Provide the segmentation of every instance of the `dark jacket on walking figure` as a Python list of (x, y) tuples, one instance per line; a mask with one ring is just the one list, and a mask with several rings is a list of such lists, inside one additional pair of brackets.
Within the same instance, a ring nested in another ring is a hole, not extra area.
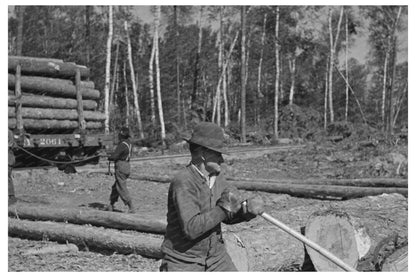
[(129, 192), (127, 186), (127, 180), (130, 175), (130, 159), (132, 146), (129, 139), (130, 135), (128, 129), (124, 127), (121, 130), (119, 134), (119, 143), (115, 150), (108, 158), (109, 161), (114, 161), (115, 165), (115, 179), (110, 196), (110, 204), (107, 208), (107, 210), (114, 211), (114, 205), (118, 200), (119, 196), (124, 204), (128, 206), (130, 213), (134, 213), (135, 209)]

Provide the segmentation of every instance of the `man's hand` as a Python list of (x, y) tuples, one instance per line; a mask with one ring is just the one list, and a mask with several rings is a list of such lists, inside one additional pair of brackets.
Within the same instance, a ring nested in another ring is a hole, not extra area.
[(225, 212), (227, 214), (227, 218), (228, 220), (232, 219), (235, 214), (240, 210), (243, 199), (240, 194), (238, 190), (226, 188), (222, 193), (220, 199), (217, 201), (216, 205), (221, 207)]
[(256, 216), (262, 214), (264, 211), (264, 203), (261, 197), (260, 196), (256, 196), (247, 200), (247, 212), (252, 214)]

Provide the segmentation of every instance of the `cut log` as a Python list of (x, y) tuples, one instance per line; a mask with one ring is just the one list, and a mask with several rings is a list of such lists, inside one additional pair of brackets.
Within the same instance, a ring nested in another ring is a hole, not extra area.
[[(352, 179), (284, 179), (255, 179), (251, 178), (231, 177), (226, 177), (227, 181), (237, 182), (241, 182), (264, 183), (269, 183), (279, 185), (312, 185), (335, 186), (343, 186), (366, 187), (389, 187), (408, 188), (408, 179), (388, 178), (374, 178)], [(157, 182), (170, 182), (172, 178), (164, 176), (140, 175), (134, 174), (133, 177), (138, 180), (143, 180)]]
[(67, 78), (74, 78), (76, 69), (80, 70), (82, 78), (86, 78), (90, 76), (90, 71), (87, 67), (70, 63), (63, 62), (59, 60), (51, 59), (38, 59), (13, 56), (8, 57), (8, 71), (14, 73), (18, 64), (20, 64), (22, 68), (22, 73), (30, 75), (42, 75), (54, 77)]
[[(62, 79), (51, 78), (32, 76), (21, 76), (21, 88), (23, 91), (30, 92), (36, 94), (45, 94), (63, 97), (71, 98), (76, 99), (76, 89), (74, 84), (70, 84), (66, 81), (62, 81)], [(100, 98), (100, 92), (94, 89), (83, 87), (82, 86), (81, 91), (83, 99), (91, 99), (96, 100)], [(15, 83), (15, 76), (11, 74), (8, 74), (8, 86), (10, 89), (14, 89)]]
[(22, 253), (23, 256), (38, 255), (53, 254), (69, 252), (76, 252), (78, 251), (78, 247), (74, 244), (68, 243), (70, 244), (62, 244), (47, 246), (40, 248), (27, 250)]
[(240, 237), (238, 237), (235, 233), (231, 232), (224, 232), (222, 236), (223, 236), (224, 243), (226, 248), (226, 250), (238, 272), (248, 272), (250, 269), (250, 262), (249, 264), (247, 249), (245, 245), (242, 241)]
[[(21, 101), (23, 107), (49, 108), (60, 109), (77, 109), (77, 100), (73, 99), (65, 98), (58, 98), (46, 96), (37, 95), (29, 94), (22, 94)], [(98, 105), (96, 101), (92, 100), (83, 100), (83, 110), (95, 110)], [(14, 106), (17, 101), (16, 97), (10, 95), (9, 92), (8, 101), (8, 106)]]
[(407, 272), (408, 270), (408, 247), (407, 245), (397, 250), (385, 260), (382, 267), (382, 271), (393, 272)]
[[(305, 230), (305, 236), (319, 245), (355, 269), (358, 263), (359, 255), (353, 226), (350, 221), (349, 216), (344, 212), (333, 210), (315, 212), (308, 220)], [(344, 270), (308, 246), (306, 246), (307, 251), (312, 261), (314, 266), (317, 271), (344, 271)]]
[[(340, 183), (338, 184), (336, 180), (320, 180), (311, 184), (305, 183), (296, 183), (298, 180), (293, 180), (289, 182), (283, 183), (266, 182), (261, 182), (254, 179), (251, 181), (236, 181), (236, 179), (231, 178), (227, 178), (228, 183), (233, 185), (240, 189), (252, 191), (262, 191), (272, 193), (284, 193), (292, 196), (309, 198), (328, 199), (348, 199), (357, 198), (374, 195), (379, 195), (385, 193), (399, 193), (407, 197), (408, 193), (408, 189), (404, 187), (362, 187), (343, 185), (344, 184), (358, 184), (361, 182), (357, 182), (344, 180), (344, 183)], [(132, 174), (130, 178), (132, 179), (143, 180), (166, 183), (170, 182), (171, 178), (169, 177), (148, 176)], [(335, 186), (328, 185), (333, 181), (335, 181)], [(327, 184), (319, 185), (320, 181)], [(403, 179), (399, 179), (400, 183)], [(396, 184), (397, 186), (404, 184)]]
[(22, 219), (64, 222), (79, 224), (90, 224), (94, 226), (100, 226), (108, 228), (127, 230), (132, 230), (160, 234), (164, 234), (167, 224), (165, 219), (159, 219), (142, 214), (128, 214), (112, 212), (108, 212), (88, 209), (60, 208), (44, 206), (35, 206), (18, 203), (17, 205), (10, 207), (8, 212), (10, 217), (14, 217)]
[(259, 179), (235, 177), (227, 177), (227, 180), (233, 181), (254, 182), (263, 182), (281, 184), (302, 184), (319, 185), (342, 186), (372, 187), (395, 187), (408, 188), (408, 179), (390, 178), (371, 178), (349, 179)]
[(259, 182), (251, 182), (229, 181), (229, 183), (234, 185), (239, 189), (254, 191), (261, 191), (273, 193), (283, 193), (298, 197), (325, 199), (343, 199), (343, 200), (387, 193), (399, 193), (407, 197), (408, 193), (408, 188), (382, 187), (364, 187), (342, 186), (313, 185), (303, 184), (282, 184)]
[(160, 248), (162, 241), (162, 237), (156, 237), (139, 233), (129, 234), (115, 230), (107, 229), (100, 227), (92, 227), (63, 223), (59, 223), (43, 221), (31, 221), (8, 218), (8, 232), (9, 236), (37, 240), (47, 240), (63, 243), (69, 242), (74, 244), (81, 248), (87, 247), (91, 250), (111, 251), (123, 254), (138, 254), (147, 257), (159, 259), (163, 257)]
[[(34, 129), (38, 130), (45, 129), (74, 129), (78, 128), (78, 122), (70, 120), (44, 120), (28, 119), (24, 119), (23, 122), (23, 127), (26, 129)], [(103, 127), (101, 122), (88, 121), (86, 124), (86, 129), (99, 129)], [(16, 120), (13, 118), (8, 118), (8, 128), (13, 130), (16, 126)]]
[[(72, 110), (73, 109), (55, 109), (33, 108), (22, 108), (21, 112), (22, 114), (23, 120), (30, 119), (36, 119), (71, 120), (78, 120), (78, 113), (76, 109)], [(105, 116), (103, 113), (91, 111), (83, 111), (85, 120), (90, 121), (105, 121)], [(8, 111), (8, 118), (15, 118), (15, 109), (9, 106)]]

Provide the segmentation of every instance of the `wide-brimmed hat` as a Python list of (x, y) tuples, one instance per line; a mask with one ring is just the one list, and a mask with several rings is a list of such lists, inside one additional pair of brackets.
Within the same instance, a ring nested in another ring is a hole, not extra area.
[(119, 133), (119, 135), (125, 138), (129, 138), (130, 137), (130, 133), (129, 128), (125, 127), (122, 127)]
[(194, 128), (191, 137), (184, 137), (183, 139), (190, 143), (196, 144), (207, 148), (220, 153), (224, 154), (228, 154), (224, 149), (224, 136), (222, 128), (215, 124), (210, 122), (201, 122)]

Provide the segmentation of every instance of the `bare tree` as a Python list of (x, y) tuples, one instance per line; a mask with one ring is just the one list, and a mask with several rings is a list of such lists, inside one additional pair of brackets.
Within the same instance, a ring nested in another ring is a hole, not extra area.
[(111, 50), (113, 35), (113, 8), (110, 4), (109, 9), (109, 26), (107, 42), (107, 47), (106, 64), (105, 79), (104, 96), (105, 102), (104, 106), (105, 118), (105, 133), (109, 135), (109, 95), (110, 77), (111, 55)]
[(128, 23), (126, 20), (124, 23), (124, 28), (126, 33), (127, 41), (127, 51), (130, 70), (131, 79), (133, 90), (134, 107), (136, 114), (138, 124), (139, 134), (140, 139), (144, 139), (144, 135), (142, 123), (141, 119), (140, 110), (138, 99), (138, 92), (135, 79), (135, 70), (134, 70), (132, 54), (131, 44), (128, 27)]
[(161, 131), (161, 135), (162, 145), (163, 149), (166, 148), (166, 136), (164, 118), (162, 100), (161, 94), (160, 79), (159, 55), (159, 42), (158, 44), (159, 37), (159, 33), (158, 28), (159, 30), (160, 15), (161, 13), (160, 6), (156, 6), (155, 27), (154, 33), (155, 39), (155, 55), (156, 77), (156, 88), (157, 92), (158, 108)]
[(199, 19), (197, 23), (199, 29), (198, 36), (198, 44), (197, 51), (195, 59), (194, 78), (193, 83), (193, 91), (191, 99), (191, 103), (194, 103), (196, 99), (198, 87), (199, 69), (199, 62), (201, 53), (202, 43), (202, 22), (203, 10), (203, 6), (200, 6), (199, 15)]
[(123, 66), (123, 79), (125, 86), (125, 93), (126, 111), (125, 126), (128, 127), (129, 127), (130, 109), (130, 104), (128, 94), (128, 85), (127, 80), (126, 65), (126, 61), (124, 61)]
[(114, 103), (114, 95), (115, 85), (117, 81), (118, 69), (118, 63), (119, 53), (120, 43), (119, 39), (117, 39), (116, 44), (116, 49), (114, 65), (113, 70), (113, 79), (111, 85), (110, 95), (109, 97), (110, 105), (111, 107)]
[(241, 40), (241, 142), (245, 143), (246, 141), (246, 86), (245, 82), (246, 72), (246, 52), (245, 48), (246, 40), (246, 7), (242, 5), (241, 10), (241, 33), (242, 31)]
[(264, 48), (266, 33), (266, 31), (267, 13), (265, 13), (263, 19), (263, 24), (261, 40), (261, 45), (259, 63), (258, 68), (257, 89), (256, 101), (255, 112), (255, 125), (259, 124), (260, 120), (260, 102), (263, 97), (263, 93), (261, 92), (262, 68), (263, 59), (264, 53)]
[(348, 15), (346, 12), (345, 21), (345, 66), (345, 71), (346, 69), (345, 78), (346, 87), (345, 90), (345, 121), (348, 121), (348, 114), (349, 96), (349, 87), (348, 89), (349, 81), (349, 77), (348, 58), (348, 52), (349, 48), (348, 43)]
[[(151, 120), (153, 127), (156, 127), (155, 106), (154, 87), (154, 80), (153, 76), (154, 72), (153, 69), (156, 46), (156, 40), (155, 42), (156, 37), (154, 35), (153, 40), (153, 42), (150, 59), (149, 64), (149, 80), (150, 100)], [(180, 106), (178, 111), (179, 112), (180, 110)]]
[(333, 123), (334, 121), (333, 97), (333, 70), (335, 62), (336, 47), (341, 27), (342, 20), (344, 8), (342, 5), (340, 12), (337, 29), (335, 39), (333, 38), (332, 19), (332, 15), (333, 11), (332, 8), (329, 8), (328, 24), (329, 28), (330, 46), (330, 56), (329, 69), (328, 86), (328, 90), (330, 118), (330, 122)]
[(278, 133), (278, 122), (279, 118), (278, 114), (279, 92), (280, 70), (280, 54), (279, 56), (280, 49), (280, 45), (278, 40), (279, 38), (279, 27), (280, 13), (280, 9), (278, 5), (276, 8), (276, 13), (275, 34), (275, 58), (276, 68), (275, 87), (274, 108), (275, 113), (274, 114), (274, 139), (277, 140), (279, 136)]

